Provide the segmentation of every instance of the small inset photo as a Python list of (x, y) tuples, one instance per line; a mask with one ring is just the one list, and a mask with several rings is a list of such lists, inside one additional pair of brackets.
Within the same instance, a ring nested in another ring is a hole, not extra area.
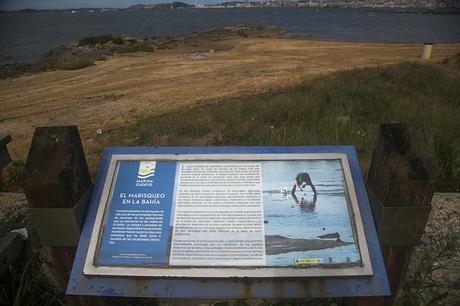
[(267, 266), (296, 266), (301, 267), (339, 265), (344, 266), (361, 265), (361, 257), (354, 230), (353, 222), (342, 163), (340, 159), (311, 160), (262, 161), (262, 176), (265, 237)]

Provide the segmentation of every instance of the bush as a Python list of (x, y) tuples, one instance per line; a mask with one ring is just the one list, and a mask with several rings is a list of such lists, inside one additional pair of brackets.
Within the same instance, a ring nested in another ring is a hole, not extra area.
[(122, 38), (123, 37), (117, 36), (116, 36), (112, 39), (112, 43), (120, 45), (122, 45), (124, 42)]
[(460, 53), (457, 53), (456, 55), (452, 57), (452, 63), (456, 68), (460, 68)]
[(123, 40), (120, 36), (106, 35), (100, 35), (102, 36), (86, 37), (79, 40), (79, 45), (82, 46), (87, 45), (104, 44), (110, 42), (114, 43), (115, 44), (123, 44)]
[(25, 176), (25, 165), (23, 161), (14, 161), (8, 165), (2, 170), (0, 172), (0, 192), (17, 192), (21, 190), (22, 186)]
[(449, 65), (454, 67), (460, 69), (460, 53), (457, 53), (457, 54), (449, 58), (446, 58), (441, 61), (442, 64)]
[(95, 64), (93, 60), (87, 59), (76, 59), (65, 63), (60, 66), (60, 69), (67, 70), (76, 70), (84, 68)]
[(115, 52), (120, 53), (126, 53), (145, 52), (152, 52), (154, 51), (153, 47), (143, 43), (136, 43), (134, 44), (127, 45), (121, 46), (117, 46), (114, 50)]

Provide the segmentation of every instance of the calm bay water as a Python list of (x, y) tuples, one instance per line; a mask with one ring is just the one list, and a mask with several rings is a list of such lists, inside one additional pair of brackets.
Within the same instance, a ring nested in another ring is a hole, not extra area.
[(63, 13), (13, 14), (0, 14), (0, 63), (11, 63), (17, 61), (30, 61), (52, 48), (77, 40), (83, 37), (107, 34), (123, 34), (144, 37), (170, 35), (180, 35), (196, 31), (202, 31), (215, 27), (233, 26), (242, 24), (252, 26), (277, 26), (287, 30), (288, 34), (307, 36), (323, 39), (350, 41), (395, 42), (460, 42), (460, 15), (439, 14), (427, 15), (399, 13), (385, 11), (361, 9), (307, 8), (255, 8), (253, 9), (197, 9), (138, 11), (119, 11), (99, 13), (79, 13), (75, 14)]

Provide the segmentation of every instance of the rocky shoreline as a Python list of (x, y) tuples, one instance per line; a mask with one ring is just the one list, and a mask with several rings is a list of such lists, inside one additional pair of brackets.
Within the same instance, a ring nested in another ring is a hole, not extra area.
[[(95, 37), (82, 38), (79, 42), (72, 42), (50, 50), (34, 61), (0, 65), (0, 79), (7, 79), (16, 78), (28, 74), (33, 74), (48, 71), (62, 69), (73, 69), (68, 67), (76, 66), (74, 69), (83, 68), (94, 63), (94, 61), (103, 60), (112, 55), (123, 53), (150, 52), (167, 49), (174, 49), (180, 46), (194, 46), (208, 42), (212, 42), (237, 38), (274, 37), (280, 36), (284, 32), (280, 29), (276, 27), (251, 27), (243, 26), (228, 27), (212, 29), (204, 32), (195, 32), (182, 36), (170, 37), (172, 36), (142, 38), (130, 36), (118, 36), (106, 35)], [(77, 65), (83, 61), (89, 63), (85, 65)]]

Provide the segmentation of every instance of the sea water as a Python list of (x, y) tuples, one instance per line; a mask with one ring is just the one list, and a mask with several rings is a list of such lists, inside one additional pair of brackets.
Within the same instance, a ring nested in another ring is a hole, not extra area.
[(144, 37), (171, 35), (180, 35), (197, 31), (204, 31), (211, 28), (240, 25), (259, 26), (276, 26), (286, 30), (288, 34), (343, 41), (396, 42), (460, 42), (460, 18), (458, 14), (409, 14), (391, 10), (320, 8), (261, 8), (241, 9), (234, 9), (188, 9), (92, 12), (94, 13), (45, 12), (29, 14), (19, 13), (0, 14), (0, 63), (12, 63), (18, 61), (29, 61), (37, 58), (48, 50), (69, 42), (77, 41), (83, 37), (107, 34), (119, 35), (123, 34)]

